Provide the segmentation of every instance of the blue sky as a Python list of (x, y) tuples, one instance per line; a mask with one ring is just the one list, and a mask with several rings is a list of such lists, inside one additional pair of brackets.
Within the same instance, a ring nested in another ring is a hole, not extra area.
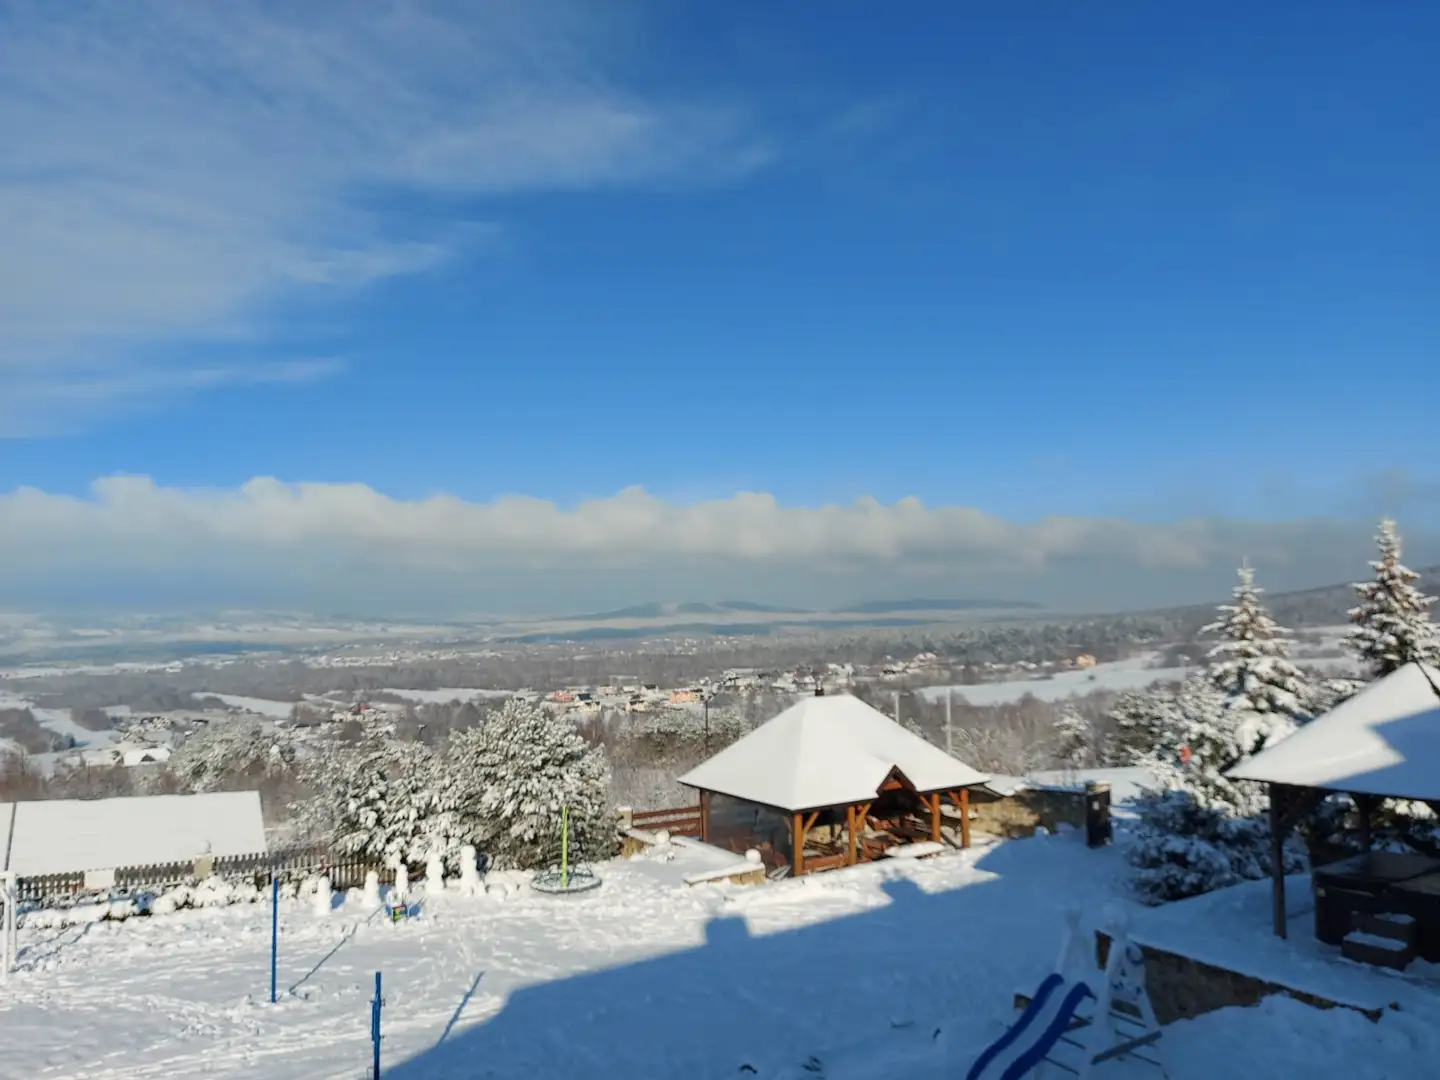
[[(1244, 530), (1316, 516), (1337, 519), (1346, 559), (1381, 511), (1399, 514), (1424, 554), (1437, 524), (1436, 426), (1406, 409), (1440, 356), (1440, 79), (1433, 62), (1440, 10), (1425, 4), (1008, 5), (916, 4), (901, 18), (870, 3), (573, 4), (407, 4), (357, 23), (334, 4), (217, 13), (171, 4), (81, 8), (68, 27), (26, 2), (0, 5), (0, 137), (23, 151), (0, 175), (0, 210), (21, 226), (0, 267), (14, 306), (0, 298), (0, 435), (0, 492), (27, 486), (91, 503), (97, 477), (142, 475), (197, 514), (191, 557), (215, 559), (216, 528), (192, 488), (235, 490), (253, 478), (370, 487), (412, 516), (439, 492), (475, 505), (513, 494), (574, 507), (638, 485), (670, 511), (761, 491), (785, 509), (917, 497), (928, 507), (972, 508), (1014, 530), (1057, 515), (1087, 524), (1112, 517), (1173, 530), (1178, 519), (1203, 519), (1206, 543), (1155, 569), (1154, 597), (1183, 590), (1164, 574), (1233, 567)], [(784, 558), (835, 552), (787, 533), (756, 554), (678, 542), (649, 558), (741, 560), (761, 586)], [(932, 573), (937, 552), (893, 520), (865, 556), (882, 591), (918, 550)], [(1331, 570), (1303, 541), (1272, 541), (1277, 574), (1288, 583)], [(958, 588), (982, 566), (969, 542), (945, 550), (943, 571)], [(498, 566), (487, 532), (452, 567)], [(44, 512), (13, 502), (2, 512), (40, 536)], [(1058, 553), (1133, 560), (1109, 541)], [(226, 539), (270, 552), (283, 541), (269, 535)], [(114, 506), (102, 529), (136, 530)], [(292, 523), (283, 543), (319, 540)]]

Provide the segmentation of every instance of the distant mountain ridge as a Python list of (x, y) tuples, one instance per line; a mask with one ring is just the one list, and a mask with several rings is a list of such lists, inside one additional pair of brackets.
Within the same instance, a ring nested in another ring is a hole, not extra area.
[(565, 622), (603, 622), (671, 618), (678, 616), (719, 616), (737, 614), (859, 616), (951, 611), (999, 611), (1042, 610), (1043, 604), (1025, 601), (985, 599), (904, 599), (900, 600), (880, 600), (821, 610), (771, 605), (739, 600), (673, 603), (653, 602), (600, 612), (564, 617)]

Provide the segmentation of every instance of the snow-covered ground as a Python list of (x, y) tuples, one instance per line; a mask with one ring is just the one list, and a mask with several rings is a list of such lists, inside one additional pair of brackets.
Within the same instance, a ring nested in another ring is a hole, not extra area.
[[(270, 1080), (350, 1080), (369, 1074), (369, 1006), (375, 971), (384, 972), (384, 1063), (387, 1080), (480, 1078), (802, 1077), (954, 1079), (1012, 1018), (1012, 992), (1035, 987), (1058, 953), (1064, 906), (1079, 905), (1092, 923), (1124, 908), (1117, 849), (1087, 850), (1073, 835), (1001, 843), (924, 862), (898, 860), (756, 888), (681, 885), (704, 853), (681, 848), (673, 863), (644, 859), (602, 865), (603, 886), (594, 893), (559, 900), (523, 890), (505, 899), (448, 894), (427, 900), (417, 919), (391, 926), (353, 896), (322, 918), (303, 899), (280, 904), (280, 1004), (268, 1005), (269, 906), (245, 905), (61, 930), (22, 929), (20, 969), (0, 994), (0, 1073), (17, 1076), (112, 1080), (265, 1075)], [(1274, 1080), (1374, 1080), (1425, 1075), (1420, 1063), (1440, 1059), (1440, 1010), (1422, 987), (1376, 1025), (1346, 1010), (1322, 1012), (1282, 999), (1171, 1025), (1160, 1043), (1172, 1080), (1261, 1075)], [(1096, 1079), (1131, 1075), (1116, 1066)]]
[[(1141, 690), (1160, 683), (1180, 681), (1197, 670), (1198, 663), (1189, 667), (1155, 667), (1159, 654), (1145, 653), (1123, 660), (1098, 664), (1092, 668), (1059, 672), (1047, 678), (1019, 679), (976, 684), (958, 684), (923, 688), (917, 692), (931, 702), (943, 700), (947, 690), (974, 706), (1012, 704), (1029, 694), (1042, 701), (1057, 702), (1073, 696), (1082, 696), (1098, 691), (1121, 692)], [(1353, 670), (1356, 664), (1345, 658), (1297, 659), (1298, 667)]]
[(297, 703), (293, 701), (283, 701), (238, 695), (222, 694), (200, 691), (191, 695), (196, 699), (213, 698), (220, 701), (230, 708), (238, 709), (272, 719), (288, 719)]
[(511, 696), (512, 691), (470, 688), (442, 688), (431, 690), (392, 688), (385, 688), (379, 692), (423, 704), (448, 704), (455, 701), (466, 702), (487, 698)]

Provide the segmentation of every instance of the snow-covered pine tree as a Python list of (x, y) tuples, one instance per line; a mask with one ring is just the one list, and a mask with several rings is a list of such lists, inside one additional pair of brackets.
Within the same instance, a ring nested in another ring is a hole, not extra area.
[(586, 743), (569, 719), (513, 698), (478, 728), (457, 733), (450, 742), (450, 767), (457, 781), (457, 811), (463, 832), (489, 856), (491, 865), (501, 868), (544, 868), (558, 857), (562, 806), (567, 808), (573, 849), (589, 858), (608, 857), (616, 844), (614, 820), (609, 803), (610, 772), (602, 752)]
[[(1176, 747), (1182, 754), (1157, 753), (1149, 764), (1160, 782), (1157, 790), (1144, 793), (1137, 803), (1137, 823), (1125, 853), (1134, 870), (1132, 886), (1146, 902), (1158, 903), (1195, 895), (1268, 874), (1268, 803), (1260, 786), (1228, 779), (1223, 773), (1254, 749), (1253, 713), (1228, 707), (1229, 701), (1204, 674), (1189, 679), (1172, 703), (1174, 707), (1161, 713), (1160, 747)], [(1304, 846), (1296, 839), (1286, 847), (1287, 868), (1299, 871), (1305, 866)]]
[(1072, 705), (1067, 704), (1062, 706), (1055, 722), (1056, 754), (1063, 768), (1082, 769), (1094, 763), (1094, 731), (1090, 722)]
[(1222, 639), (1209, 651), (1209, 679), (1225, 697), (1227, 709), (1250, 714), (1257, 744), (1281, 739), (1309, 717), (1303, 705), (1309, 694), (1306, 676), (1289, 659), (1291, 642), (1287, 631), (1268, 614), (1259, 599), (1263, 590), (1254, 584), (1254, 570), (1247, 565), (1238, 570), (1239, 581), (1233, 591), (1233, 602), (1219, 606), (1219, 618), (1204, 628), (1201, 633), (1217, 635)]
[(236, 719), (213, 722), (189, 735), (176, 749), (168, 763), (168, 769), (189, 791), (200, 792), (216, 791), (232, 785), (250, 785), (295, 767), (296, 757), (294, 738), (287, 732), (267, 729), (258, 721)]
[(1125, 692), (1118, 696), (1108, 716), (1110, 730), (1105, 738), (1103, 758), (1106, 764), (1113, 767), (1145, 766), (1157, 760), (1174, 758), (1181, 746), (1168, 740), (1174, 737), (1175, 723), (1172, 715), (1175, 705), (1175, 695), (1162, 687), (1143, 690)]
[(328, 829), (339, 852), (359, 854), (390, 864), (400, 859), (410, 864), (422, 861), (434, 850), (447, 857), (453, 856), (462, 841), (454, 815), (453, 786), (444, 772), (445, 762), (422, 743), (397, 741), (377, 731), (353, 748), (316, 755), (309, 776), (318, 800), (329, 810)]
[(1376, 538), (1380, 557), (1369, 564), (1375, 573), (1374, 579), (1354, 584), (1360, 603), (1348, 613), (1352, 624), (1348, 643), (1373, 678), (1382, 677), (1412, 661), (1440, 662), (1440, 632), (1430, 618), (1429, 610), (1436, 600), (1415, 587), (1419, 575), (1401, 562), (1402, 546), (1393, 519), (1381, 520)]

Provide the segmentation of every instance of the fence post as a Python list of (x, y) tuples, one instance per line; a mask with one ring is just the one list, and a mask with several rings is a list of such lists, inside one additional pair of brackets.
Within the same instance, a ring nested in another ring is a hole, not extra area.
[(375, 988), (371, 1014), (371, 1029), (373, 1060), (372, 1069), (372, 1080), (379, 1080), (381, 1069), (381, 1012), (384, 1002), (382, 995), (382, 979), (381, 972), (377, 971), (375, 975)]
[(7, 871), (0, 875), (0, 894), (4, 904), (3, 921), (0, 925), (0, 933), (4, 940), (0, 944), (0, 985), (8, 984), (10, 974), (16, 959), (18, 940), (18, 928), (16, 912), (18, 893), (16, 872)]

